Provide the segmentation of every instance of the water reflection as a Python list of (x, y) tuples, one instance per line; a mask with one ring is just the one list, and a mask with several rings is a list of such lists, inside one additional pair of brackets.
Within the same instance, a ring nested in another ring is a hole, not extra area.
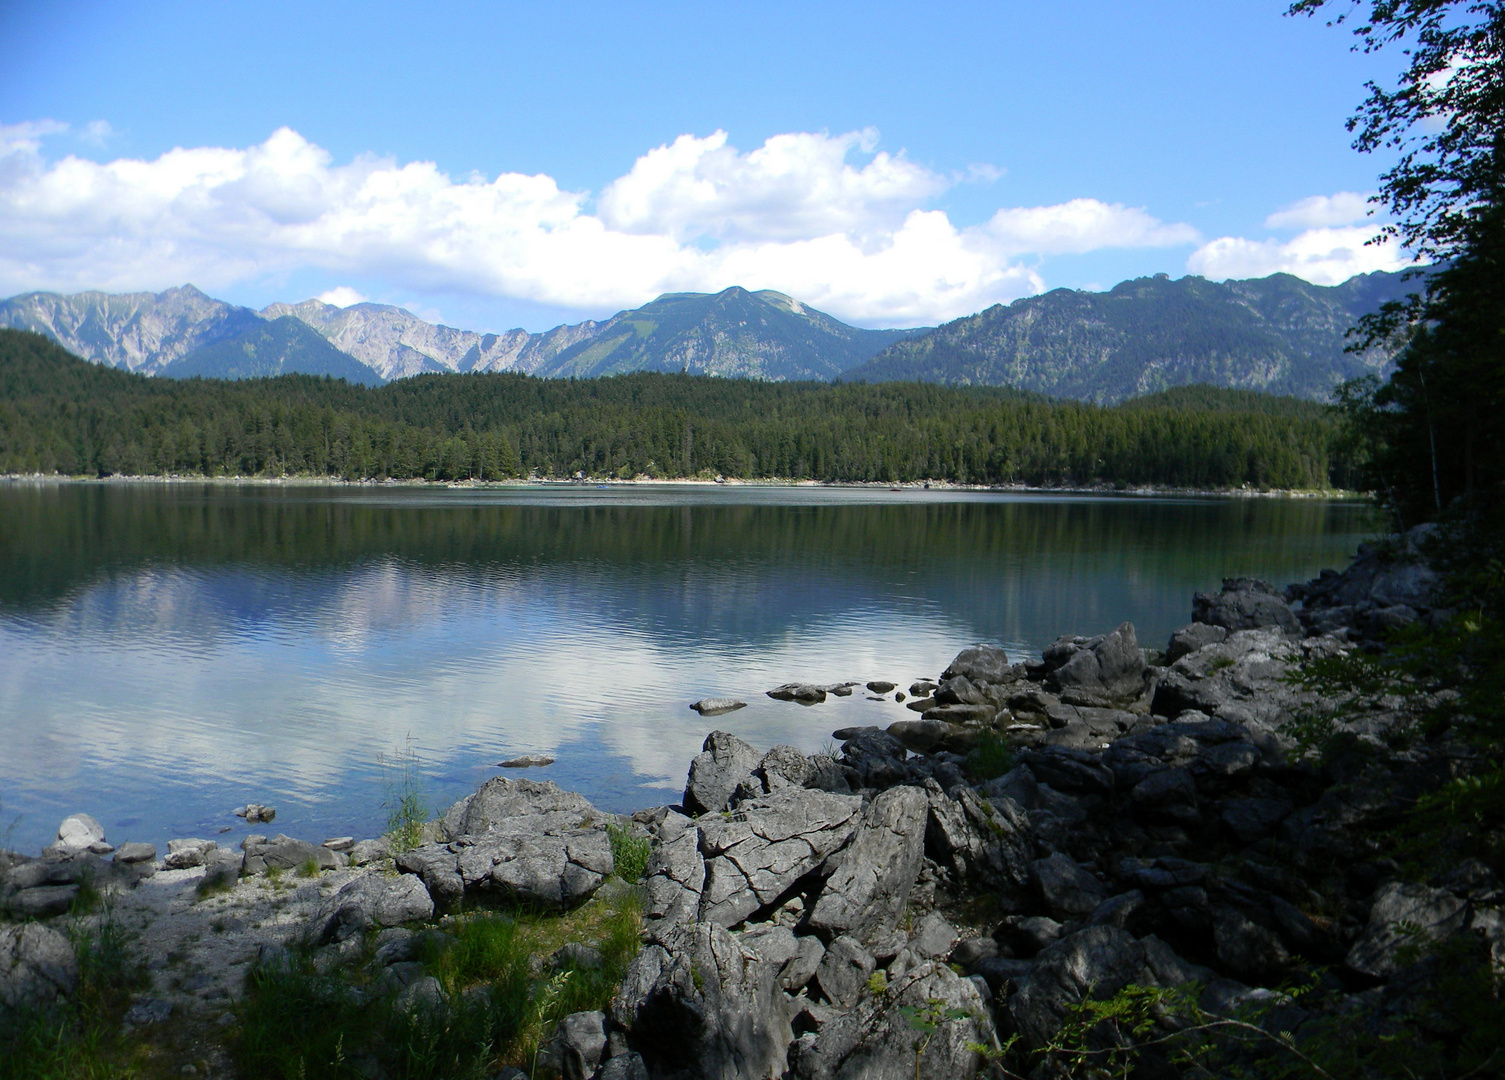
[[(436, 805), (473, 786), (493, 762), (520, 751), (553, 751), (560, 761), (545, 774), (617, 810), (671, 798), (706, 730), (722, 726), (763, 747), (781, 741), (817, 750), (835, 727), (910, 716), (898, 704), (839, 698), (812, 709), (768, 700), (761, 691), (788, 678), (909, 680), (938, 672), (962, 644), (987, 639), (1029, 653), (1063, 632), (1097, 632), (1132, 617), (1145, 641), (1158, 644), (1187, 618), (1191, 593), (1232, 572), (1289, 582), (1341, 561), (1372, 524), (1360, 506), (1310, 501), (1063, 498), (817, 489), (511, 489), (496, 492), (188, 486), (9, 485), (0, 494), (0, 814), (24, 813), (14, 839), (30, 847), (46, 841), (60, 816), (81, 808), (100, 816), (114, 840), (208, 833), (236, 821), (224, 812), (250, 799), (279, 805), (278, 827), (307, 836), (379, 830), (382, 783), (377, 760), (412, 737)], [(750, 708), (705, 722), (684, 706), (704, 694), (743, 696)]]

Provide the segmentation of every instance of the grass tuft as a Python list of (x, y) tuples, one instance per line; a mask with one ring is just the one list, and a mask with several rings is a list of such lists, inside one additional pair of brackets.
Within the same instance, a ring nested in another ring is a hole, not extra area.
[(974, 782), (983, 782), (1003, 776), (1013, 768), (1013, 758), (1011, 749), (1007, 742), (992, 732), (988, 732), (983, 734), (968, 754), (965, 763), (966, 772)]
[(651, 852), (651, 842), (645, 837), (637, 836), (628, 828), (610, 824), (607, 829), (614, 861), (614, 873), (624, 881), (634, 884), (642, 880)]

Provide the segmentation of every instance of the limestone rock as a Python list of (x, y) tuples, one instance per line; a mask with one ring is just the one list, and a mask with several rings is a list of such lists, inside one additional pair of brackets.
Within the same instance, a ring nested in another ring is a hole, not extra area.
[(701, 699), (693, 703), (688, 707), (704, 716), (712, 716), (725, 714), (746, 707), (746, 702), (732, 698), (721, 698), (712, 697)]
[(322, 902), (309, 919), (309, 936), (317, 944), (339, 941), (370, 929), (392, 927), (408, 922), (429, 919), (434, 913), (433, 901), (421, 880), (411, 873), (394, 876), (366, 874), (352, 880)]
[(684, 796), (684, 806), (693, 813), (717, 813), (723, 811), (739, 785), (753, 780), (753, 770), (759, 766), (761, 759), (757, 751), (748, 744), (726, 732), (715, 731), (706, 736), (701, 753), (692, 760)]
[(845, 932), (864, 941), (893, 930), (908, 899), (922, 862), (929, 804), (924, 790), (903, 785), (880, 793), (868, 806), (853, 839), (840, 856), (827, 862), (829, 874), (811, 911), (808, 922), (813, 930), (834, 937)]
[(10, 1009), (43, 1004), (72, 993), (78, 979), (78, 964), (72, 947), (65, 936), (49, 927), (34, 923), (0, 925), (0, 1004)]
[(195, 838), (169, 840), (167, 856), (164, 861), (168, 869), (183, 869), (205, 865), (208, 854), (218, 848), (218, 844), (213, 841)]
[[(892, 980), (887, 994), (880, 998), (865, 995), (856, 1007), (829, 1020), (813, 1037), (805, 1037), (790, 1056), (793, 1074), (806, 1080), (936, 1080), (967, 1080), (978, 1075), (984, 1063), (972, 1045), (997, 1046), (997, 1036), (986, 1001), (974, 983), (936, 962), (923, 962)], [(905, 1009), (929, 1011), (941, 1021), (929, 1039), (911, 1024)]]
[(1023, 890), (1030, 882), (1032, 850), (1028, 837), (1028, 820), (1013, 801), (1003, 795), (987, 802), (972, 788), (957, 787), (949, 794), (933, 781), (926, 782), (928, 806), (926, 853), (935, 861), (952, 870), (959, 882), (970, 882), (1011, 896)]
[[(994, 684), (1013, 681), (1018, 675), (1004, 650), (996, 645), (980, 644), (965, 649), (956, 656), (942, 675), (942, 681), (962, 676), (974, 684)], [(912, 688), (910, 693), (925, 697)]]
[(698, 917), (726, 926), (735, 925), (781, 897), (795, 882), (814, 871), (828, 855), (840, 848), (856, 831), (863, 812), (860, 797), (800, 788), (788, 788), (739, 804), (731, 819), (704, 818), (699, 821), (700, 847), (705, 859), (705, 882)]
[(1039, 954), (1029, 974), (1009, 1004), (1010, 1015), (1027, 1048), (1037, 1048), (1045, 1044), (1067, 1018), (1070, 1008), (1089, 998), (1107, 999), (1132, 982), (1142, 982), (1145, 969), (1145, 948), (1124, 930), (1110, 926), (1092, 926), (1048, 946)]
[(81, 852), (105, 840), (105, 833), (101, 824), (89, 814), (78, 813), (68, 816), (59, 826), (55, 843), (58, 849), (65, 852)]
[(1224, 578), (1220, 593), (1201, 592), (1194, 596), (1192, 613), (1194, 622), (1220, 627), (1228, 631), (1274, 628), (1286, 634), (1297, 635), (1301, 634), (1301, 625), (1283, 595), (1266, 582), (1250, 578)]
[(1148, 669), (1138, 645), (1133, 624), (1125, 622), (1109, 634), (1091, 638), (1062, 638), (1044, 651), (1049, 684), (1060, 693), (1062, 701), (1068, 704), (1109, 707), (1130, 703), (1140, 698), (1145, 690)]
[(740, 943), (721, 926), (703, 923), (673, 929), (662, 946), (650, 945), (633, 960), (610, 1010), (614, 1022), (627, 1029), (630, 1047), (643, 1056), (651, 1075), (681, 1074), (709, 1080), (775, 1080), (785, 1073), (788, 1047), (792, 1039), (789, 1000), (777, 984), (777, 968)]
[(1081, 867), (1066, 854), (1059, 852), (1032, 864), (1043, 901), (1050, 910), (1070, 916), (1085, 916), (1091, 914), (1105, 898), (1106, 890), (1096, 877)]
[(1464, 928), (1468, 919), (1468, 904), (1450, 892), (1419, 884), (1392, 882), (1382, 887), (1375, 896), (1365, 933), (1347, 954), (1348, 966), (1359, 972), (1374, 976), (1391, 976), (1403, 966), (1403, 949), (1408, 945), (1420, 945), (1440, 941)]
[(607, 1048), (606, 1018), (604, 1013), (597, 1011), (587, 1011), (570, 1014), (559, 1021), (554, 1035), (540, 1052), (538, 1064), (566, 1080), (589, 1080), (594, 1074)]

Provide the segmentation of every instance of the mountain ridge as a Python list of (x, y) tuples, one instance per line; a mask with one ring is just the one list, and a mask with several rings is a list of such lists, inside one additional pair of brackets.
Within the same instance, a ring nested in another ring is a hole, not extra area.
[(1183, 385), (1204, 384), (1321, 399), (1341, 380), (1386, 369), (1392, 354), (1383, 348), (1359, 354), (1346, 353), (1346, 330), (1386, 300), (1399, 299), (1415, 288), (1402, 274), (1378, 273), (1357, 276), (1335, 286), (1316, 286), (1286, 273), (1221, 283), (1194, 276), (1171, 280), (1167, 274), (1128, 280), (1103, 293), (1061, 289), (999, 305), (940, 326), (922, 338), (897, 343), (842, 376), (857, 381), (923, 381), (957, 385), (1010, 385), (1054, 396), (1112, 402)]
[[(316, 299), (268, 305), (259, 312), (212, 298), (190, 285), (156, 293), (28, 293), (0, 302), (0, 325), (43, 333), (90, 361), (147, 374), (339, 373), (359, 382), (396, 380), (427, 373), (517, 372), (545, 377), (592, 378), (635, 371), (664, 371), (767, 380), (925, 381), (956, 385), (1008, 386), (1056, 397), (1112, 402), (1184, 385), (1205, 384), (1324, 400), (1338, 381), (1387, 367), (1389, 352), (1347, 353), (1344, 334), (1360, 316), (1413, 290), (1402, 274), (1373, 273), (1333, 286), (1315, 286), (1287, 274), (1217, 283), (1193, 275), (1174, 280), (1163, 274), (1126, 281), (1103, 293), (1061, 289), (999, 305), (935, 328), (872, 330), (850, 326), (785, 294), (732, 287), (715, 294), (673, 292), (605, 319), (561, 325), (538, 334), (519, 329), (486, 334), (428, 322), (402, 307), (366, 302), (339, 308)], [(357, 366), (349, 366), (289, 326), (268, 337), (266, 324), (292, 317)]]

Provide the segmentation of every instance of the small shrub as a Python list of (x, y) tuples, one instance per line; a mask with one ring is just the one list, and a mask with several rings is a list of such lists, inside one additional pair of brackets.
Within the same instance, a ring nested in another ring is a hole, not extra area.
[(634, 835), (630, 829), (612, 824), (607, 827), (614, 863), (615, 873), (626, 882), (635, 883), (643, 878), (651, 852), (651, 842), (646, 838)]
[(967, 755), (965, 767), (968, 774), (975, 782), (983, 782), (1003, 776), (1013, 768), (1012, 751), (1007, 742), (991, 731), (983, 735)]
[(313, 878), (318, 876), (320, 872), (320, 868), (316, 860), (312, 858), (308, 858), (298, 867), (297, 872), (299, 876), (306, 878)]

